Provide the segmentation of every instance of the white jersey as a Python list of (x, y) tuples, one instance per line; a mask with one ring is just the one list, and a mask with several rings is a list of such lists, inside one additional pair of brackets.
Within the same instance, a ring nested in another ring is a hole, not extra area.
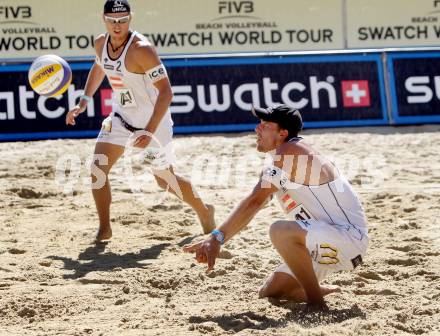
[(365, 215), (360, 202), (355, 192), (347, 180), (340, 175), (336, 180), (324, 184), (313, 186), (302, 185), (291, 181), (288, 175), (282, 170), (273, 166), (263, 172), (263, 181), (267, 181), (277, 187), (276, 197), (281, 207), (289, 219), (297, 221), (303, 221), (307, 226), (307, 221), (312, 220), (322, 221), (333, 226), (339, 226), (350, 227), (354, 229), (362, 236), (367, 236), (367, 227)]
[[(153, 113), (154, 108), (159, 92), (149, 77), (145, 74), (140, 74), (129, 72), (125, 66), (125, 60), (127, 52), (135, 37), (137, 37), (149, 44), (151, 43), (142, 35), (136, 32), (132, 32), (130, 37), (118, 59), (113, 59), (108, 55), (109, 36), (107, 33), (101, 56), (97, 62), (104, 71), (113, 90), (113, 99), (112, 103), (113, 113), (118, 112), (125, 121), (133, 127), (142, 129), (145, 128)], [(165, 127), (171, 127), (173, 123), (171, 117), (169, 108), (158, 128)]]

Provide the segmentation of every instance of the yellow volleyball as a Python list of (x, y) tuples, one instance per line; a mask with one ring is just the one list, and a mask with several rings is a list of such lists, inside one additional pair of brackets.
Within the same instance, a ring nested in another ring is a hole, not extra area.
[(72, 72), (68, 63), (60, 57), (55, 55), (45, 55), (37, 58), (32, 63), (28, 73), (29, 82), (32, 89), (40, 95), (48, 97), (55, 97), (64, 93), (70, 85), (72, 78)]

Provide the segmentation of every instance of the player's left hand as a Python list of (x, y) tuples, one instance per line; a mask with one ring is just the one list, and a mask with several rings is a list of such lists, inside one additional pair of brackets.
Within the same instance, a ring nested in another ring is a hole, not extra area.
[(211, 236), (203, 241), (197, 243), (184, 246), (183, 251), (191, 253), (195, 252), (197, 262), (202, 263), (207, 263), (208, 267), (207, 271), (210, 271), (214, 269), (215, 261), (218, 257), (220, 252), (221, 245), (215, 238)]
[(151, 141), (151, 137), (145, 134), (138, 136), (133, 143), (133, 146), (136, 147), (141, 148), (145, 148), (149, 145)]

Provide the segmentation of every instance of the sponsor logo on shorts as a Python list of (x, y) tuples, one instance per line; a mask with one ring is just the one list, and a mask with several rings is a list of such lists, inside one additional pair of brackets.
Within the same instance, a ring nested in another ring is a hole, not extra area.
[(355, 258), (351, 259), (351, 261), (353, 265), (354, 269), (355, 268), (362, 264), (363, 261), (361, 255), (356, 256)]
[(334, 246), (331, 245), (327, 243), (321, 243), (319, 247), (321, 252), (320, 257), (321, 257), (319, 261), (317, 262), (320, 264), (328, 265), (335, 264), (339, 263), (338, 253), (338, 249)]

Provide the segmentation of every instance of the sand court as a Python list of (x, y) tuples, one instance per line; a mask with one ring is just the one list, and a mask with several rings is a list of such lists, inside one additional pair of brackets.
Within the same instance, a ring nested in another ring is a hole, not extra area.
[[(440, 125), (423, 126), (309, 130), (304, 132), (304, 138), (323, 154), (333, 159), (349, 179), (360, 196), (369, 220), (370, 247), (363, 265), (352, 272), (336, 273), (326, 280), (327, 284), (342, 286), (342, 292), (326, 297), (331, 310), (327, 316), (302, 314), (303, 304), (272, 302), (258, 298), (258, 288), (280, 262), (268, 236), (269, 224), (284, 217), (275, 201), (271, 201), (255, 218), (247, 228), (225, 246), (214, 272), (206, 275), (205, 266), (197, 264), (192, 255), (181, 252), (183, 245), (202, 238), (201, 229), (192, 210), (177, 199), (160, 191), (145, 165), (135, 160), (118, 162), (111, 173), (113, 203), (111, 208), (113, 239), (107, 244), (92, 244), (98, 221), (89, 185), (88, 169), (95, 139), (0, 143), (0, 335), (284, 335), (440, 335), (440, 204)], [(203, 198), (216, 207), (216, 219), (219, 224), (255, 184), (265, 160), (264, 155), (256, 152), (254, 133), (178, 136), (173, 140), (177, 158), (176, 170), (193, 181)]]

